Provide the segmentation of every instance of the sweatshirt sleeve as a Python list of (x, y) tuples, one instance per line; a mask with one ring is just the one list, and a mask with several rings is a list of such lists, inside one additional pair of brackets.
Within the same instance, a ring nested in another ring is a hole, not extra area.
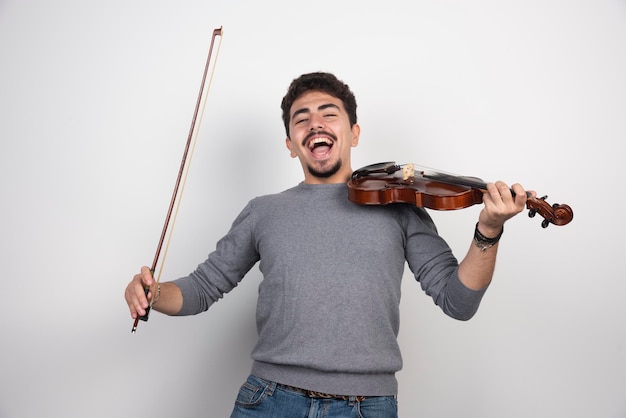
[(446, 242), (438, 234), (434, 222), (423, 208), (414, 208), (417, 216), (413, 216), (408, 221), (406, 241), (406, 258), (410, 269), (426, 294), (430, 296), (446, 315), (459, 320), (468, 320), (474, 316), (487, 289), (475, 290), (467, 288), (460, 280), (458, 273), (459, 263)]
[(253, 201), (251, 201), (236, 218), (227, 234), (219, 240), (214, 251), (189, 275), (174, 281), (181, 290), (183, 297), (183, 305), (177, 316), (192, 315), (205, 311), (227, 293), (236, 287), (245, 275), (260, 258), (255, 243)]

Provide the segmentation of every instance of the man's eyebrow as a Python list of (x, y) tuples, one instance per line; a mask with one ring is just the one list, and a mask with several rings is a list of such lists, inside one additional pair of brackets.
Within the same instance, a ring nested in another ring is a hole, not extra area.
[(335, 108), (338, 110), (340, 110), (339, 106), (336, 105), (332, 103), (327, 103), (329, 104), (325, 104), (318, 107), (318, 110), (324, 110), (328, 108)]
[[(334, 108), (338, 110), (340, 110), (339, 106), (336, 105), (332, 103), (329, 103), (318, 106), (318, 110), (321, 111), (330, 108)], [(309, 108), (304, 108), (297, 110), (293, 113), (292, 118), (292, 119), (299, 115), (300, 114), (307, 113), (311, 112)]]

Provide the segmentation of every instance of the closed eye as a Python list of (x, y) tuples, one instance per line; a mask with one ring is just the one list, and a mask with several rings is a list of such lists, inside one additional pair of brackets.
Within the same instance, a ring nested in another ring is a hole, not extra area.
[(295, 121), (295, 125), (301, 124), (302, 123), (308, 121), (308, 118), (301, 118), (303, 119), (298, 119)]

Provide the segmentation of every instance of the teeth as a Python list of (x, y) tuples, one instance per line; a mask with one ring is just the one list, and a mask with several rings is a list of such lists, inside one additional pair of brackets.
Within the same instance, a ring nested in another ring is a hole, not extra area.
[(316, 145), (321, 144), (332, 145), (332, 141), (328, 138), (323, 137), (319, 137), (311, 140), (308, 145), (310, 149), (313, 149)]

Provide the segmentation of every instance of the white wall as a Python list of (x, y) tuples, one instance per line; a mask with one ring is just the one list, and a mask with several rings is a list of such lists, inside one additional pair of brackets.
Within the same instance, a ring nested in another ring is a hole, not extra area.
[[(539, 220), (520, 215), (506, 225), (495, 280), (477, 316), (465, 324), (446, 318), (406, 275), (400, 340), (406, 364), (400, 374), (400, 417), (520, 418), (525, 417), (615, 418), (626, 416), (626, 313), (622, 242), (625, 229), (622, 162), (626, 125), (626, 3), (617, 0), (504, 2), (495, 0), (460, 1), (320, 1), (311, 3), (279, 1), (84, 1), (0, 0), (0, 266), (2, 273), (0, 317), (0, 417), (223, 417), (229, 414), (238, 387), (249, 371), (249, 352), (254, 341), (254, 300), (260, 276), (255, 268), (240, 287), (202, 316), (172, 319), (156, 313), (133, 334), (122, 291), (139, 266), (152, 261), (187, 134), (212, 29), (223, 26), (225, 33), (199, 140), (164, 272), (165, 279), (187, 274), (209, 252), (247, 200), (256, 195), (283, 190), (301, 180), (299, 164), (284, 149), (279, 103), (291, 79), (305, 72), (327, 69), (348, 82), (357, 95), (363, 136), (354, 154), (354, 167), (386, 160), (417, 163), (457, 173), (520, 183), (574, 209), (575, 217), (571, 225), (541, 229)], [(432, 214), (460, 258), (469, 245), (479, 206), (459, 211)]]

